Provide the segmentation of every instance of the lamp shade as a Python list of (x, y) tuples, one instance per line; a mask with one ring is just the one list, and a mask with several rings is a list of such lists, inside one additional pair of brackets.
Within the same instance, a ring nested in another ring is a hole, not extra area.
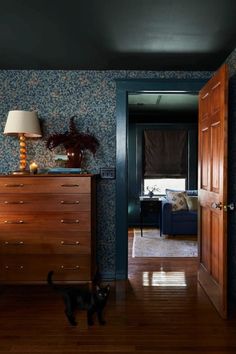
[(24, 134), (24, 136), (29, 137), (41, 137), (42, 135), (38, 118), (37, 113), (38, 112), (32, 111), (11, 110), (13, 111), (9, 111), (4, 131), (4, 134), (13, 135), (20, 134)]

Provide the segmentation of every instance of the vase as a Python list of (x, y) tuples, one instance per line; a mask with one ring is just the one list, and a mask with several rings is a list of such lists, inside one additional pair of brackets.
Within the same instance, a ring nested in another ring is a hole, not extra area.
[(148, 195), (151, 199), (153, 197), (154, 193), (151, 191), (149, 191)]
[(66, 163), (66, 167), (69, 168), (81, 168), (82, 163), (83, 159), (83, 151), (81, 150), (76, 149), (72, 148), (68, 148), (66, 151), (66, 156), (67, 154), (68, 159)]

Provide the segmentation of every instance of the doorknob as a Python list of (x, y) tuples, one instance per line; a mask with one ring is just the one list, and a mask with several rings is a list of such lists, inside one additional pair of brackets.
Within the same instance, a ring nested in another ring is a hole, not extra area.
[(221, 202), (217, 203), (215, 202), (211, 204), (211, 207), (215, 209), (220, 209), (221, 210), (223, 206)]
[(232, 211), (233, 210), (235, 209), (235, 204), (232, 202), (227, 205), (224, 205), (223, 209), (225, 210), (223, 211), (227, 211), (228, 209)]

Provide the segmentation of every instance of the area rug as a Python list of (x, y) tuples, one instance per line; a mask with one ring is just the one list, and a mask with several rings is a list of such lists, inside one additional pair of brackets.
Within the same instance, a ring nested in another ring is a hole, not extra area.
[(198, 251), (197, 236), (187, 236), (183, 235), (179, 236), (174, 236), (164, 235), (160, 237), (159, 229), (143, 229), (143, 237), (141, 237), (140, 229), (134, 229), (134, 235), (132, 251), (132, 257), (197, 257)]

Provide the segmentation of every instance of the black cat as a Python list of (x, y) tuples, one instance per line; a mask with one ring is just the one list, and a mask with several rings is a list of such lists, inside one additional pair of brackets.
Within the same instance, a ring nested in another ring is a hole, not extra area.
[(76, 326), (77, 324), (74, 313), (76, 309), (83, 310), (87, 310), (87, 321), (89, 326), (94, 325), (93, 316), (96, 312), (97, 314), (98, 320), (101, 325), (105, 325), (106, 322), (103, 318), (103, 310), (106, 304), (110, 290), (110, 286), (101, 287), (100, 284), (96, 283), (97, 279), (97, 275), (93, 282), (92, 289), (90, 289), (88, 284), (76, 286), (72, 286), (63, 288), (59, 286), (54, 285), (52, 279), (53, 271), (48, 272), (47, 280), (48, 284), (61, 293), (63, 297), (65, 305), (65, 313), (67, 317), (70, 324)]

